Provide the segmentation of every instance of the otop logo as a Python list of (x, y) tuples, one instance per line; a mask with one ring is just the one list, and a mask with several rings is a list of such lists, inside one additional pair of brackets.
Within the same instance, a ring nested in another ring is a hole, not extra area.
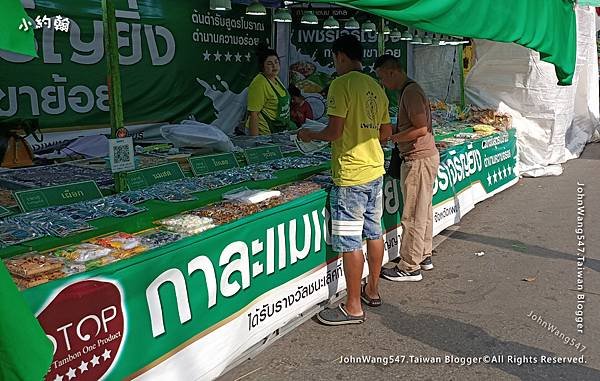
[(102, 379), (110, 370), (117, 356), (125, 334), (125, 318), (122, 306), (121, 293), (116, 285), (110, 282), (97, 280), (86, 280), (69, 285), (61, 290), (37, 317), (41, 325), (54, 346), (54, 355), (52, 363), (45, 379), (47, 381), (68, 381), (73, 379), (95, 381)]

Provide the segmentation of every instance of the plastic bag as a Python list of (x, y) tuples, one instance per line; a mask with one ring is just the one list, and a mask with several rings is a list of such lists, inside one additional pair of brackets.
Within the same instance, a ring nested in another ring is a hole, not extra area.
[(169, 125), (161, 127), (161, 133), (163, 137), (177, 147), (208, 148), (218, 152), (230, 152), (234, 149), (234, 145), (226, 134), (218, 128), (214, 126), (194, 121), (183, 121), (181, 124)]

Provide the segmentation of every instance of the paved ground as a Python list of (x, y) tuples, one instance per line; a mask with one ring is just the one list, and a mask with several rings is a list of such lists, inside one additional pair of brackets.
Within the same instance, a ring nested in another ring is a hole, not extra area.
[[(377, 309), (367, 307), (367, 322), (360, 326), (330, 328), (310, 320), (279, 340), (255, 358), (241, 365), (224, 376), (222, 380), (382, 380), (386, 379), (439, 380), (600, 380), (600, 144), (589, 144), (581, 159), (567, 162), (563, 176), (522, 180), (515, 186), (478, 206), (463, 219), (458, 230), (438, 246), (434, 258), (435, 270), (426, 273), (424, 281), (414, 284), (398, 284), (382, 281), (381, 292), (385, 304)], [(586, 256), (584, 276), (584, 334), (578, 334), (575, 320), (577, 307), (577, 251), (576, 222), (578, 181), (585, 184), (585, 244)], [(500, 363), (471, 365), (451, 364), (411, 364), (411, 358), (439, 356), (444, 363), (447, 356), (472, 357), (505, 354)], [(342, 356), (404, 356), (404, 364), (339, 364)], [(540, 365), (542, 356), (582, 356), (586, 364)], [(569, 346), (530, 316), (536, 315), (576, 342)], [(539, 363), (534, 364), (509, 363), (509, 355)], [(587, 347), (584, 353), (575, 348), (578, 343)], [(480, 257), (473, 254), (481, 251), (486, 253)]]

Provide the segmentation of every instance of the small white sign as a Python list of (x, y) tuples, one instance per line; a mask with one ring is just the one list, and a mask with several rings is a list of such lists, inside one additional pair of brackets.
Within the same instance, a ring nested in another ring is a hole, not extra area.
[(111, 168), (113, 173), (127, 171), (135, 169), (134, 154), (133, 142), (131, 137), (125, 137), (127, 138), (113, 139), (109, 139), (109, 157)]

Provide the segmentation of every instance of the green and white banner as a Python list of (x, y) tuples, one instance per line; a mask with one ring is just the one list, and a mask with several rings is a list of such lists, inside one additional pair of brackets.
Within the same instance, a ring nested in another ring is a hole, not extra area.
[[(116, 0), (118, 41), (124, 105), (124, 116), (126, 124), (139, 124), (180, 120), (193, 115), (197, 120), (232, 129), (244, 116), (246, 89), (256, 72), (254, 52), (259, 42), (266, 42), (271, 36), (270, 16), (246, 16), (242, 5), (234, 5), (232, 11), (221, 13), (209, 10), (209, 1), (179, 0), (176, 5), (166, 0)], [(26, 118), (38, 118), (42, 128), (77, 130), (106, 127), (109, 120), (107, 77), (104, 46), (101, 1), (83, 0), (77, 2), (77, 6), (66, 0), (26, 0), (25, 4), (29, 15), (33, 19), (46, 17), (51, 23), (59, 17), (69, 19), (69, 32), (44, 27), (35, 31), (39, 59), (0, 50), (0, 123)]]
[[(346, 288), (341, 261), (329, 246), (328, 214), (325, 209), (326, 192), (320, 191), (307, 196), (130, 259), (112, 264), (81, 275), (55, 281), (24, 291), (25, 297), (54, 346), (54, 358), (46, 380), (65, 380), (75, 377), (80, 380), (166, 379), (213, 379), (247, 350), (301, 314)], [(443, 153), (434, 191), (434, 234), (455, 223), (477, 203), (516, 183), (515, 165), (517, 157), (515, 131), (510, 131), (456, 147)], [(384, 185), (384, 216), (386, 260), (398, 256), (401, 232), (399, 225), (403, 202), (397, 180), (386, 178)]]

